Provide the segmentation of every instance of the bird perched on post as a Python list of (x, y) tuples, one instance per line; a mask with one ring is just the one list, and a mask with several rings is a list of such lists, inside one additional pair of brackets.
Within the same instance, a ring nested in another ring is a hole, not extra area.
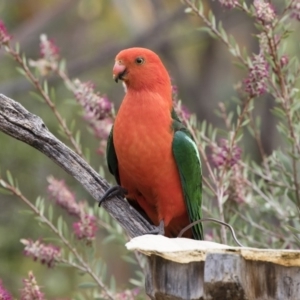
[[(114, 81), (122, 80), (126, 86), (126, 93), (117, 115), (107, 143), (107, 159), (109, 170), (114, 176), (119, 186), (109, 189), (101, 199), (100, 203), (114, 194), (120, 194), (126, 197), (128, 201), (141, 208), (154, 225), (163, 230), (165, 235), (171, 237), (176, 237), (181, 230), (192, 222), (201, 219), (202, 181), (201, 164), (197, 148), (190, 133), (177, 116), (173, 107), (171, 84), (170, 78), (166, 69), (158, 56), (150, 50), (142, 48), (131, 48), (121, 51), (116, 57), (113, 72)], [(198, 223), (184, 235), (199, 240), (203, 239), (202, 223)]]

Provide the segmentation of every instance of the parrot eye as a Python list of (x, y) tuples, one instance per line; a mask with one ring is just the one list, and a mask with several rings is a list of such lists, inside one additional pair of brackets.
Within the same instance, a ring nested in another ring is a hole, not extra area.
[(137, 57), (135, 60), (136, 63), (140, 65), (144, 63), (144, 58), (140, 57)]

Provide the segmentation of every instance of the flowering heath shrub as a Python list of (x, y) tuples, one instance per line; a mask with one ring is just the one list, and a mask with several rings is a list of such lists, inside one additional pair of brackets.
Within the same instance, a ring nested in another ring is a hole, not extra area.
[[(297, 248), (300, 244), (300, 224), (299, 220), (300, 202), (300, 114), (299, 81), (300, 73), (299, 58), (287, 51), (295, 24), (300, 21), (300, 0), (267, 1), (263, 0), (245, 1), (241, 0), (221, 0), (215, 1), (222, 11), (237, 11), (252, 20), (255, 26), (253, 37), (257, 40), (258, 50), (254, 53), (248, 49), (243, 49), (238, 40), (227, 32), (208, 6), (211, 1), (183, 0), (187, 13), (195, 16), (201, 20), (204, 30), (223, 45), (232, 56), (232, 63), (238, 64), (243, 70), (241, 77), (236, 79), (234, 100), (219, 103), (217, 110), (224, 125), (220, 129), (204, 120), (198, 120), (180, 101), (176, 84), (172, 87), (174, 108), (184, 123), (191, 132), (200, 153), (203, 167), (204, 201), (203, 209), (205, 217), (215, 218), (228, 223), (235, 229), (237, 237), (243, 245), (266, 248)], [(11, 174), (7, 172), (6, 177), (0, 177), (0, 184), (3, 190), (11, 193), (24, 202), (38, 221), (60, 240), (58, 244), (46, 242), (43, 238), (34, 241), (29, 237), (25, 237), (20, 241), (24, 246), (24, 255), (51, 268), (67, 265), (87, 275), (92, 284), (86, 283), (91, 292), (90, 296), (81, 295), (81, 299), (137, 299), (143, 296), (142, 292), (143, 280), (140, 275), (129, 281), (139, 287), (135, 289), (130, 285), (123, 290), (116, 286), (114, 277), (106, 278), (106, 263), (99, 257), (95, 258), (93, 250), (99, 229), (107, 230), (108, 240), (119, 240), (124, 244), (126, 240), (126, 235), (118, 224), (109, 217), (102, 209), (89, 205), (87, 201), (78, 201), (74, 192), (69, 189), (65, 182), (49, 174), (48, 181), (47, 201), (40, 197), (35, 202), (28, 199), (23, 195)], [(42, 34), (40, 40), (40, 58), (27, 60), (20, 53), (19, 46), (12, 46), (12, 38), (2, 21), (0, 21), (0, 46), (2, 51), (6, 51), (16, 62), (18, 69), (33, 85), (39, 98), (43, 100), (55, 117), (60, 131), (78, 155), (87, 158), (79, 139), (75, 132), (57, 109), (49, 91), (47, 75), (57, 76), (72, 94), (74, 102), (82, 108), (82, 116), (94, 137), (99, 141), (98, 154), (104, 156), (106, 143), (115, 115), (113, 104), (105, 95), (96, 91), (93, 83), (70, 78), (65, 70), (65, 64), (54, 41)], [(272, 112), (276, 118), (276, 127), (281, 139), (278, 147), (268, 154), (263, 145), (260, 124), (262, 116), (257, 108), (260, 102), (269, 98), (274, 102)], [(23, 280), (23, 288), (20, 292), (21, 299), (47, 299), (39, 287), (33, 273), (29, 272), (28, 278)], [(205, 235), (206, 239), (224, 243), (233, 244), (232, 238), (225, 228), (212, 223), (205, 226)], [(246, 143), (250, 139), (256, 144), (260, 158), (254, 158)], [(0, 281), (0, 300), (13, 298)], [(136, 254), (136, 261), (129, 253), (125, 260), (137, 263), (143, 270), (143, 259)]]

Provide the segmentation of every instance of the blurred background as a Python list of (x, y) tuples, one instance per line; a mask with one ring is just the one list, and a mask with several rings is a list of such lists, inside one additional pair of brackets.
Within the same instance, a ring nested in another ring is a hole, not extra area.
[[(232, 58), (225, 47), (219, 42), (211, 38), (206, 32), (196, 29), (202, 26), (199, 18), (184, 12), (185, 6), (180, 0), (105, 0), (0, 0), (0, 19), (4, 21), (9, 32), (13, 37), (12, 43), (19, 42), (27, 58), (39, 59), (39, 37), (43, 32), (58, 45), (61, 57), (66, 58), (68, 75), (72, 78), (78, 78), (83, 81), (92, 80), (96, 85), (96, 89), (113, 101), (117, 110), (124, 93), (123, 86), (112, 81), (112, 68), (116, 54), (122, 49), (135, 46), (150, 48), (159, 54), (179, 91), (179, 96), (190, 111), (195, 112), (200, 120), (207, 120), (217, 126), (223, 126), (221, 120), (214, 115), (219, 101), (229, 103), (235, 94), (234, 85), (239, 83), (247, 74), (232, 64)], [(76, 272), (59, 268), (49, 269), (21, 255), (23, 247), (18, 241), (22, 238), (38, 239), (44, 232), (32, 218), (20, 212), (26, 207), (15, 197), (0, 194), (0, 276), (6, 287), (16, 295), (21, 286), (21, 279), (27, 275), (28, 270), (33, 270), (48, 298), (70, 298), (79, 280)], [(34, 149), (5, 135), (0, 132), (0, 168), (3, 176), (8, 169), (18, 181), (21, 191), (33, 202), (39, 195), (46, 196), (47, 178), (50, 174), (59, 179), (64, 178), (76, 195), (78, 200), (85, 199), (94, 202), (75, 181), (46, 157)], [(30, 83), (16, 71), (16, 63), (1, 49), (0, 54), (0, 92), (20, 102), (30, 111), (42, 117), (50, 130), (57, 136), (57, 126), (56, 121), (46, 105), (33, 99), (30, 93), (33, 89)], [(86, 129), (86, 125), (79, 114), (81, 110), (61, 81), (50, 75), (49, 85), (55, 87), (57, 92), (56, 106), (69, 124), (75, 118), (78, 127), (82, 132), (82, 145), (90, 148), (92, 165), (97, 171), (101, 165), (105, 165), (103, 158), (96, 153), (98, 142)], [(222, 21), (225, 29), (236, 38), (240, 45), (246, 48), (249, 54), (259, 49), (254, 34), (256, 30), (251, 20), (237, 12), (223, 9), (217, 1), (203, 1)], [(100, 231), (97, 240), (99, 244), (99, 250), (108, 263), (109, 272), (115, 276), (119, 287), (128, 287), (128, 279), (133, 276), (134, 270), (130, 265), (118, 258), (126, 251), (124, 246), (113, 242), (107, 245), (100, 245), (105, 232)], [(262, 115), (262, 127), (264, 147), (269, 154), (278, 143), (273, 118), (270, 112), (274, 100), (267, 98), (257, 106)], [(287, 52), (293, 54), (298, 51), (296, 35), (295, 42), (288, 45)], [(282, 4), (280, 0), (274, 2), (279, 10)], [(256, 155), (257, 148), (253, 148), (252, 155)]]

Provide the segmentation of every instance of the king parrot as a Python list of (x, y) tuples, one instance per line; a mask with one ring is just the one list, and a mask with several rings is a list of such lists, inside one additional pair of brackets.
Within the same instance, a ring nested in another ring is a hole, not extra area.
[[(152, 223), (164, 229), (164, 234), (169, 237), (176, 237), (181, 230), (192, 222), (201, 219), (202, 215), (201, 209), (202, 197), (202, 178), (201, 163), (196, 145), (190, 133), (177, 116), (173, 107), (171, 81), (167, 71), (157, 54), (148, 49), (140, 48), (131, 48), (121, 51), (116, 57), (113, 72), (114, 81), (122, 80), (126, 87), (126, 93), (122, 102), (109, 136), (107, 146), (107, 160), (109, 169), (120, 186), (120, 190), (129, 202), (140, 208)], [(204, 238), (202, 224), (198, 223), (183, 236), (200, 240)]]

